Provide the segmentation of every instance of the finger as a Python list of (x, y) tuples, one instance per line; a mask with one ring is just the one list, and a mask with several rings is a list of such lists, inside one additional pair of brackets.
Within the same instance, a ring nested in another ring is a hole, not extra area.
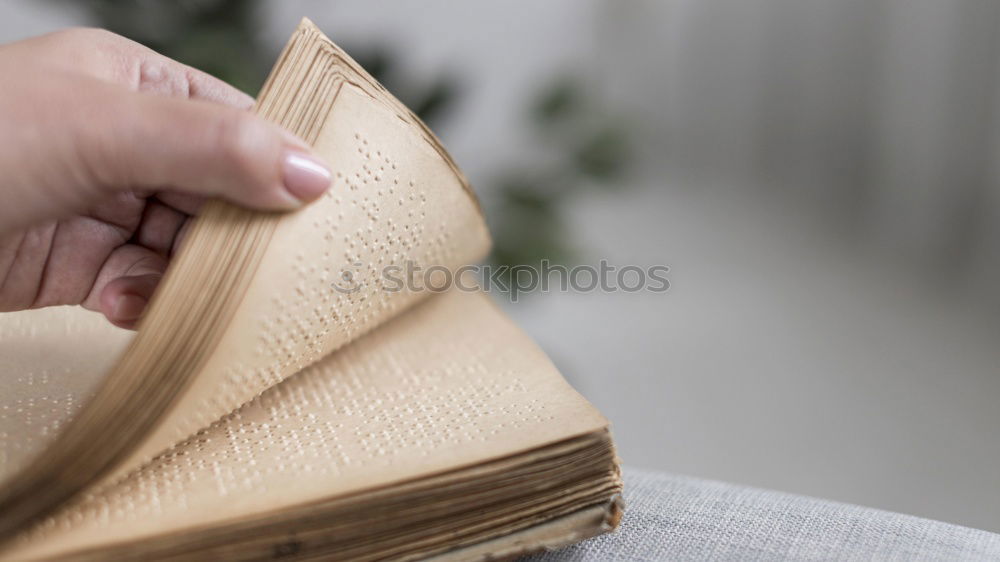
[(89, 295), (82, 304), (85, 308), (102, 312), (114, 325), (125, 328), (132, 328), (136, 325), (161, 278), (167, 266), (167, 260), (152, 250), (132, 244), (127, 244), (117, 248), (110, 254), (98, 273)]
[(84, 155), (87, 160), (85, 168), (96, 174), (98, 183), (114, 190), (133, 187), (152, 188), (168, 185), (179, 191), (193, 195), (225, 198), (237, 204), (268, 210), (294, 209), (317, 198), (329, 187), (330, 170), (300, 142), (277, 126), (243, 111), (201, 102), (125, 93), (112, 109), (107, 103), (102, 107), (107, 126), (82, 130)]
[(140, 226), (133, 237), (134, 243), (147, 248), (163, 256), (168, 256), (174, 246), (175, 239), (189, 216), (154, 199), (149, 199), (145, 208)]
[[(198, 214), (205, 201), (204, 197), (195, 196), (181, 193), (167, 192), (160, 192), (156, 198), (163, 204), (189, 218)], [(185, 220), (180, 223), (178, 231), (174, 235), (170, 246), (167, 251), (167, 256), (173, 256), (180, 246), (192, 224), (191, 220)]]
[(169, 255), (172, 257), (178, 251), (194, 223), (189, 220), (184, 222), (174, 239), (172, 247), (170, 248)]
[(101, 311), (112, 324), (125, 329), (135, 329), (146, 309), (149, 301), (162, 278), (162, 273), (122, 277), (116, 278), (105, 286), (100, 297)]
[(81, 303), (89, 294), (101, 267), (107, 260), (113, 248), (123, 244), (129, 237), (119, 227), (88, 217), (76, 217), (71, 219), (38, 226), (27, 231), (25, 240), (17, 250), (16, 258), (8, 267), (8, 276), (0, 292), (20, 303), (19, 308), (34, 308), (57, 305)]

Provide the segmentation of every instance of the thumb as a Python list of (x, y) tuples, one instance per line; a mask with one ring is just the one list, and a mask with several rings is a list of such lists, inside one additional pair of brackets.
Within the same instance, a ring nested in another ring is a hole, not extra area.
[(311, 153), (307, 144), (279, 127), (245, 111), (206, 102), (132, 93), (122, 95), (125, 99), (109, 118), (109, 126), (90, 131), (93, 137), (81, 147), (88, 169), (92, 170), (98, 183), (111, 189), (167, 189), (203, 196), (224, 198), (234, 203), (264, 210), (284, 210), (296, 208), (319, 197), (330, 185), (330, 171), (320, 159)]

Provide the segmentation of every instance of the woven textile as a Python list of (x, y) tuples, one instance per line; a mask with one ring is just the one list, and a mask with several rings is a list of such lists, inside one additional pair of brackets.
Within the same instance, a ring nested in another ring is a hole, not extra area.
[(1000, 535), (922, 518), (790, 494), (641, 470), (625, 469), (625, 516), (618, 531), (565, 549), (528, 558), (536, 562), (580, 560), (741, 560), (1000, 560)]

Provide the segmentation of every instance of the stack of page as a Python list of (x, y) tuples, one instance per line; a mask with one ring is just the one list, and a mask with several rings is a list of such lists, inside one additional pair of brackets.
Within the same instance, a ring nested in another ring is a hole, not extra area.
[(463, 287), (440, 291), (386, 273), (435, 268), (448, 277), (487, 254), (490, 239), (479, 206), (465, 179), (432, 132), (307, 20), (287, 44), (259, 97), (256, 112), (306, 139), (333, 168), (333, 186), (321, 200), (293, 214), (254, 212), (211, 201), (196, 220), (135, 333), (112, 327), (98, 314), (68, 307), (0, 314), (0, 559), (144, 560), (157, 559), (497, 559), (560, 546), (614, 529), (621, 515), (621, 480), (607, 421), (563, 380), (546, 356), (482, 293)]

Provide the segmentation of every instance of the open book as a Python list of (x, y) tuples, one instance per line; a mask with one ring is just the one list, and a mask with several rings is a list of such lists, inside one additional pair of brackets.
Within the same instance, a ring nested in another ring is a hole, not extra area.
[(451, 273), (485, 256), (490, 240), (475, 196), (447, 153), (421, 122), (306, 20), (294, 33), (262, 90), (255, 111), (307, 139), (334, 169), (333, 187), (321, 200), (294, 214), (252, 212), (220, 202), (209, 203), (195, 222), (135, 334), (110, 326), (100, 315), (69, 307), (0, 314), (0, 559), (349, 559), (418, 558), (493, 559), (559, 546), (613, 529), (621, 515), (619, 469), (605, 419), (564, 381), (545, 356), (482, 293), (456, 289), (439, 293), (409, 282), (388, 283), (385, 271), (405, 271), (408, 263)]

